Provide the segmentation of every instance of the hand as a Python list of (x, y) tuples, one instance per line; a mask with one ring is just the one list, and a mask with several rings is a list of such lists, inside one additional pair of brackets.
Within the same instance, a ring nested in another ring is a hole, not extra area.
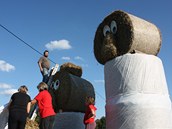
[(43, 72), (43, 68), (40, 68), (40, 71)]

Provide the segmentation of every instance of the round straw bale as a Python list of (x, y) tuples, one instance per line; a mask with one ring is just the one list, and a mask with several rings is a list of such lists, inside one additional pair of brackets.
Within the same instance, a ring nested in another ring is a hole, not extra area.
[(83, 76), (82, 75), (82, 68), (81, 67), (76, 65), (69, 62), (67, 63), (66, 63), (60, 66), (60, 71), (63, 71), (61, 72), (65, 71), (79, 77)]
[(70, 112), (85, 112), (85, 100), (87, 96), (90, 96), (95, 98), (95, 94), (94, 89), (92, 84), (86, 80), (79, 77), (71, 74), (65, 71), (62, 72), (60, 71), (56, 73), (54, 77), (54, 82), (59, 82), (57, 83), (53, 83), (56, 84), (54, 87), (56, 89), (54, 93), (55, 100), (56, 104), (55, 103), (56, 107), (53, 109), (55, 109), (57, 113), (60, 110)]
[(105, 18), (100, 25), (99, 25), (95, 34), (94, 43), (94, 54), (96, 58), (99, 63), (104, 65), (106, 62), (118, 56), (131, 52), (135, 50), (144, 53), (148, 54), (157, 55), (160, 49), (161, 43), (161, 34), (158, 28), (153, 24), (149, 22), (120, 10), (119, 11), (115, 11), (106, 17)]

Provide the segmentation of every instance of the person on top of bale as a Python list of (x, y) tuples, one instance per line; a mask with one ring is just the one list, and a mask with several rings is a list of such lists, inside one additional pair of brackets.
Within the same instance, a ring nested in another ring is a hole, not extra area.
[(30, 106), (31, 104), (30, 102), (31, 100), (29, 95), (27, 95), (28, 89), (25, 85), (24, 85), (19, 88), (17, 93), (14, 93), (11, 97), (11, 99), (9, 103), (9, 114), (8, 125), (8, 129), (25, 129), (26, 119), (30, 110)]
[(92, 97), (86, 97), (86, 106), (87, 106), (84, 118), (85, 129), (95, 129), (96, 127), (95, 116), (96, 118), (96, 112), (97, 108), (95, 106), (95, 99)]
[(45, 50), (43, 56), (39, 58), (41, 59), (38, 60), (38, 65), (40, 69), (41, 73), (43, 77), (43, 80), (42, 81), (46, 83), (48, 82), (48, 78), (50, 66), (50, 62), (48, 58), (49, 51), (47, 50)]
[(40, 126), (39, 124), (40, 129), (52, 129), (54, 125), (54, 121), (56, 113), (54, 111), (52, 103), (52, 98), (49, 92), (48, 91), (48, 85), (44, 82), (40, 82), (42, 83), (39, 83), (37, 87), (39, 91), (38, 95), (31, 101), (31, 104), (35, 104), (38, 103), (38, 105), (40, 116), (41, 117), (40, 120)]

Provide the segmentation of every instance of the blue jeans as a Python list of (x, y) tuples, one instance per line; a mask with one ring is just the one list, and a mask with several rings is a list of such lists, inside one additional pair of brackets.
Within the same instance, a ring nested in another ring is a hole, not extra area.
[(43, 68), (42, 77), (43, 75), (43, 80), (42, 81), (46, 83), (48, 82), (49, 76), (48, 77), (49, 73), (49, 72), (47, 68)]

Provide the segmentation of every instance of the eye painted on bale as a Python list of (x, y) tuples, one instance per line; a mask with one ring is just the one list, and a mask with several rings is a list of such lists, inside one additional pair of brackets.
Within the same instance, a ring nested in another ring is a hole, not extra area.
[(109, 32), (110, 34), (110, 27), (107, 25), (105, 25), (103, 29), (103, 33), (105, 37)]
[(53, 85), (53, 88), (56, 90), (59, 88), (60, 82), (59, 80), (56, 80)]
[(117, 25), (115, 21), (112, 21), (111, 24), (111, 31), (114, 35), (116, 33), (117, 29)]

